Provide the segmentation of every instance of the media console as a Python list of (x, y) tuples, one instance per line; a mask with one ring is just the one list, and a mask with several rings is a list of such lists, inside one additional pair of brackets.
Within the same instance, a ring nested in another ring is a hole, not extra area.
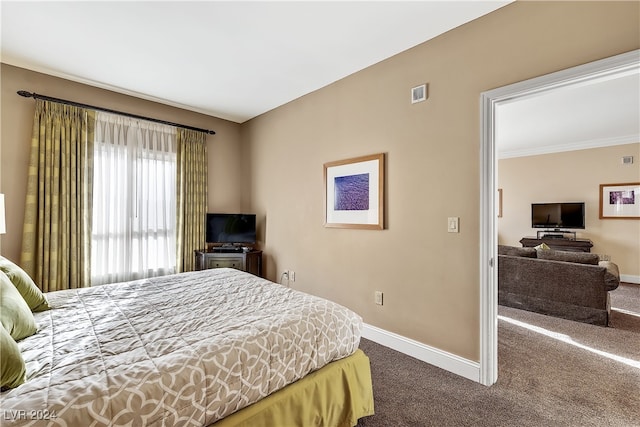
[(557, 250), (580, 252), (591, 252), (591, 247), (593, 247), (592, 241), (587, 239), (568, 238), (550, 237), (542, 236), (541, 238), (533, 237), (523, 237), (520, 241), (523, 247), (534, 247), (544, 243), (552, 249)]
[(246, 252), (241, 251), (239, 252), (221, 252), (210, 250), (195, 250), (195, 270), (201, 270), (215, 268), (224, 268), (222, 267), (234, 268), (251, 273), (262, 278), (262, 251), (258, 250), (250, 250)]

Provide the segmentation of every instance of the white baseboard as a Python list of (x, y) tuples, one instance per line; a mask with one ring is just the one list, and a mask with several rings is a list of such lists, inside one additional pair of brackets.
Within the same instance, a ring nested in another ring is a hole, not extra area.
[(387, 331), (365, 323), (363, 329), (362, 336), (367, 339), (443, 369), (476, 382), (480, 382), (480, 366), (479, 362), (475, 362), (433, 347), (424, 344), (406, 337)]
[(623, 282), (638, 284), (640, 284), (640, 276), (630, 275), (620, 274), (620, 281)]

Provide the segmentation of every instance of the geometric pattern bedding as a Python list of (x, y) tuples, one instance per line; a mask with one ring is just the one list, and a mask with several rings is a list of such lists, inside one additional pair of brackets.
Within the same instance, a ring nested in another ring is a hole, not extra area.
[(352, 355), (358, 349), (362, 325), (361, 317), (342, 306), (324, 299), (294, 290), (241, 271), (223, 268), (199, 271), (102, 286), (47, 293), (51, 310), (34, 314), (39, 332), (18, 343), (26, 362), (27, 380), (25, 384), (0, 394), (0, 416), (2, 425), (104, 426), (115, 425), (148, 426), (205, 426), (253, 403), (331, 362)]

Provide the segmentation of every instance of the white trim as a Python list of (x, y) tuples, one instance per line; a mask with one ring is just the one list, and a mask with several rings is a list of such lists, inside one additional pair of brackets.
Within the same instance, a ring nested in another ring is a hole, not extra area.
[(578, 66), (498, 88), (484, 92), (497, 102), (512, 102), (519, 99), (536, 95), (551, 90), (564, 87), (589, 84), (593, 81), (601, 81), (601, 79), (627, 75), (638, 70), (640, 66), (640, 49)]
[(498, 374), (498, 341), (497, 310), (498, 302), (497, 279), (497, 206), (497, 164), (495, 148), (495, 101), (486, 93), (482, 93), (480, 99), (481, 118), (480, 183), (480, 243), (479, 247), (480, 279), (480, 329), (480, 383), (487, 386), (494, 384), (497, 380)]
[(629, 283), (640, 284), (640, 276), (634, 275), (630, 275), (620, 274), (620, 281), (623, 282)]
[(560, 144), (552, 146), (539, 146), (528, 148), (498, 152), (498, 158), (501, 159), (547, 154), (596, 148), (636, 143), (640, 142), (640, 134), (633, 134), (631, 135), (598, 139), (570, 143)]
[(448, 352), (432, 347), (411, 339), (365, 323), (363, 327), (362, 337), (410, 356), (476, 382), (479, 382), (479, 363), (469, 360)]
[(636, 72), (640, 67), (640, 49), (539, 77), (488, 91), (482, 93), (480, 99), (481, 116), (480, 189), (480, 316), (480, 382), (485, 385), (492, 385), (497, 379), (498, 372), (497, 331), (497, 270), (493, 263), (496, 257), (497, 222), (495, 212), (497, 181), (497, 163), (495, 149), (496, 106), (500, 103), (511, 102), (560, 87), (589, 84), (593, 81), (605, 79)]

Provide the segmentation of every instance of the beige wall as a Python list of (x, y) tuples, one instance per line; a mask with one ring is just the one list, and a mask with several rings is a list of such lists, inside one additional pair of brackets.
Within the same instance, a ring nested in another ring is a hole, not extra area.
[[(484, 91), (635, 49), (640, 45), (638, 2), (615, 3), (567, 2), (556, 3), (518, 2), (274, 110), (242, 125), (244, 151), (250, 157), (246, 193), (255, 211), (265, 219), (262, 234), (268, 278), (278, 280), (283, 269), (296, 271), (295, 288), (336, 300), (361, 314), (367, 323), (475, 361), (479, 360), (479, 134), (479, 96)], [(323, 227), (323, 163), (380, 152), (387, 153), (387, 228), (382, 231), (332, 229)], [(424, 103), (410, 105), (410, 88), (423, 83), (429, 83), (429, 99)], [(446, 233), (448, 216), (460, 216), (460, 234)], [(375, 290), (384, 291), (384, 306), (374, 305)]]
[[(2, 81), (0, 160), (0, 190), (7, 194), (9, 233), (2, 237), (2, 254), (15, 258), (19, 254), (28, 149), (34, 103), (15, 94), (20, 89), (213, 129), (219, 133), (210, 139), (209, 210), (254, 210), (260, 217), (260, 243), (264, 247), (267, 277), (277, 281), (283, 269), (296, 270), (294, 287), (338, 301), (360, 313), (368, 323), (473, 360), (479, 360), (479, 95), (483, 91), (639, 48), (638, 2), (518, 2), (272, 111), (242, 125), (3, 65), (0, 74)], [(323, 227), (322, 166), (325, 162), (379, 152), (387, 153), (387, 228), (382, 231), (328, 229)], [(429, 83), (429, 100), (413, 106), (408, 102), (411, 86)], [(460, 216), (460, 234), (446, 233), (447, 216)], [(385, 292), (385, 306), (373, 304), (374, 290)]]
[[(531, 203), (585, 201), (585, 230), (576, 230), (578, 237), (592, 240), (594, 245), (591, 252), (610, 255), (612, 260), (618, 265), (621, 274), (640, 277), (640, 220), (599, 219), (599, 184), (640, 182), (640, 143), (607, 147), (499, 160), (498, 168), (498, 186), (503, 189), (503, 217), (498, 219), (499, 243), (520, 246), (519, 241), (523, 236), (536, 236), (536, 230), (531, 228)], [(625, 166), (620, 160), (624, 156), (634, 156), (634, 164)]]
[(208, 202), (210, 211), (236, 211), (241, 208), (242, 166), (240, 139), (240, 124), (136, 98), (3, 64), (0, 70), (1, 86), (0, 175), (0, 192), (5, 194), (7, 233), (0, 237), (2, 255), (17, 261), (20, 255), (27, 171), (35, 101), (15, 94), (19, 89), (41, 94), (168, 121), (214, 130), (217, 134), (208, 136), (209, 178), (209, 193)]

